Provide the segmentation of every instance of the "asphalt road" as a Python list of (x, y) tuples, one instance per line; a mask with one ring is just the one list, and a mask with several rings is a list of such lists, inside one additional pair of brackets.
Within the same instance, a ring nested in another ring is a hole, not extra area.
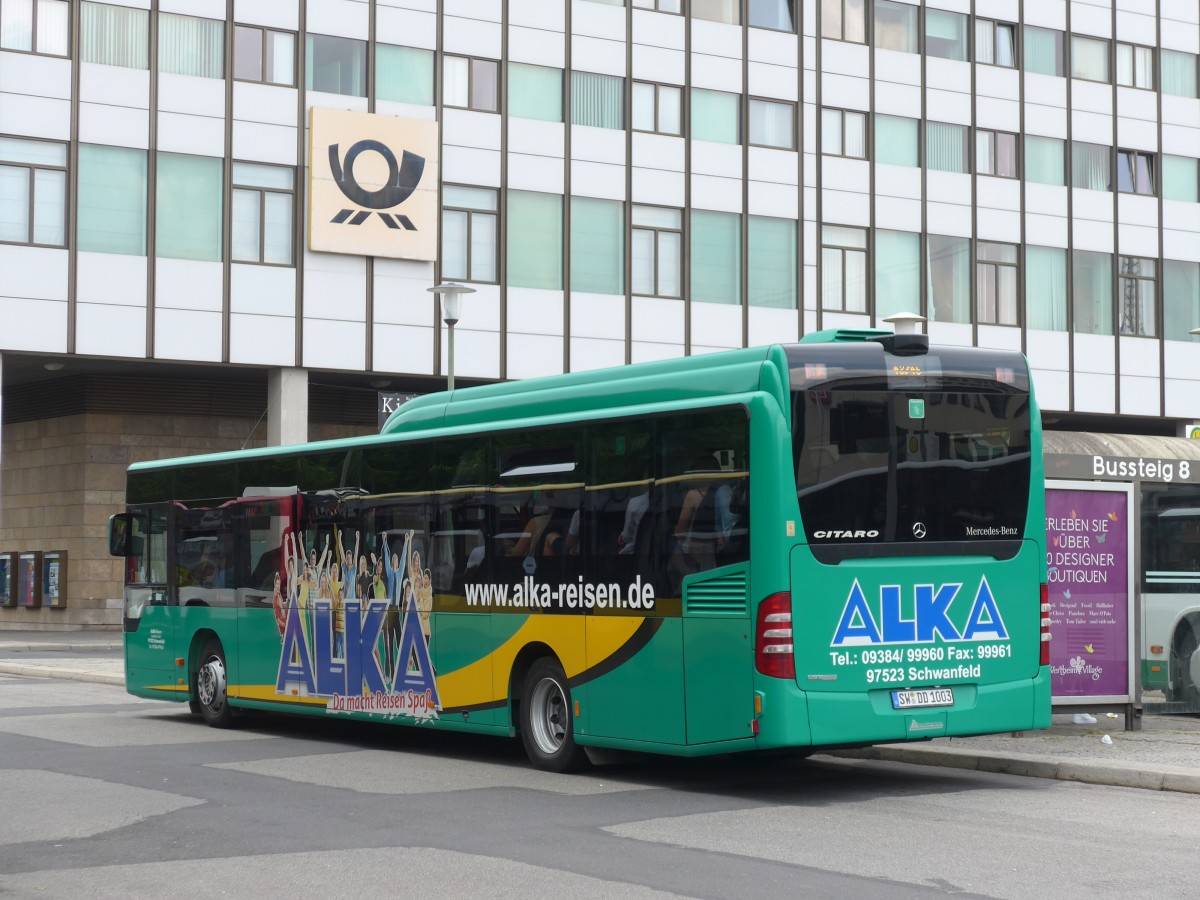
[(232, 732), (208, 729), (179, 705), (137, 700), (112, 686), (0, 676), (0, 895), (7, 897), (429, 896), (462, 897), (932, 897), (952, 894), (1012, 898), (1195, 897), (1200, 820), (1194, 796), (820, 756), (810, 759), (625, 760), (575, 777), (530, 770), (516, 742), (402, 728), (284, 717), (259, 718)]

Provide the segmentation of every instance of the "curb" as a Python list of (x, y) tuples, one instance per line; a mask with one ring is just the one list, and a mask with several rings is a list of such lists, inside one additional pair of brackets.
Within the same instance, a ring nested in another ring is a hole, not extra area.
[(59, 667), (52, 667), (6, 662), (0, 662), (0, 674), (16, 675), (39, 678), (46, 678), (112, 685), (125, 687), (125, 679), (123, 674), (118, 675), (92, 672), (84, 670)]
[(905, 747), (883, 745), (859, 750), (832, 751), (829, 755), (843, 758), (866, 759), (945, 767), (1103, 785), (1200, 794), (1200, 773), (1190, 767), (1117, 765), (1106, 762), (1087, 760), (1057, 760), (1026, 754), (992, 754), (969, 750)]

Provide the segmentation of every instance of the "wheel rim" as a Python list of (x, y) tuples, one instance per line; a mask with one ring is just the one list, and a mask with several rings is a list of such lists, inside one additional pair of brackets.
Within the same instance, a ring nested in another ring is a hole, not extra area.
[(568, 719), (567, 700), (561, 686), (551, 677), (541, 679), (534, 688), (530, 699), (531, 709), (531, 723), (533, 738), (540, 751), (551, 755), (559, 751), (566, 740)]
[(202, 705), (212, 710), (217, 711), (223, 706), (226, 686), (225, 672), (223, 662), (219, 657), (214, 656), (209, 658), (199, 671), (197, 685), (199, 699)]

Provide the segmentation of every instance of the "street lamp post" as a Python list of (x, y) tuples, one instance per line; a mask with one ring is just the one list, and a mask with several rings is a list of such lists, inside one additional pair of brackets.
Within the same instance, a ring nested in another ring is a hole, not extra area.
[(460, 317), (462, 295), (475, 292), (475, 288), (452, 282), (447, 282), (427, 289), (441, 297), (442, 303), (443, 320), (448, 327), (447, 338), (447, 391), (453, 391), (455, 386), (454, 379), (454, 327)]

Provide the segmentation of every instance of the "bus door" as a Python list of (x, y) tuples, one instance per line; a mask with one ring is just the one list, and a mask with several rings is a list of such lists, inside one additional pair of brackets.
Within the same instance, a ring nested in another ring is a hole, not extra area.
[[(170, 510), (165, 503), (130, 508), (130, 535), (129, 552), (125, 559), (123, 628), (125, 635), (126, 688), (135, 693), (146, 691), (175, 693), (180, 690), (186, 692), (186, 670), (175, 665), (175, 632), (177, 611), (168, 576), (171, 566), (169, 533)], [(181, 677), (185, 680), (182, 686), (177, 683)]]
[(231, 696), (235, 690), (248, 699), (273, 699), (286, 618), (289, 578), (284, 550), (285, 540), (291, 540), (293, 497), (244, 499), (234, 502), (231, 523), (238, 551), (232, 574), (231, 586), (235, 592), (238, 620), (238, 658), (239, 684), (230, 686)]

